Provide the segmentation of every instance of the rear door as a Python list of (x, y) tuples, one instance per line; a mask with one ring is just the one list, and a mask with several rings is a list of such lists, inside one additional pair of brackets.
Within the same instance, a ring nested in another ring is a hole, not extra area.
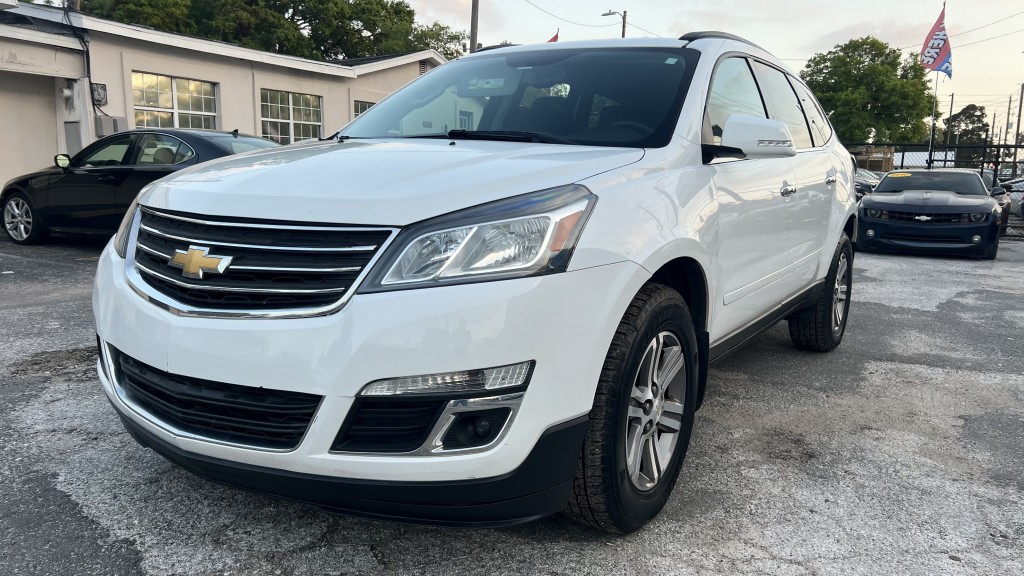
[(130, 162), (135, 134), (118, 134), (95, 143), (76, 155), (67, 171), (53, 182), (48, 190), (51, 225), (60, 228), (103, 230), (116, 230), (119, 221), (116, 194), (117, 189), (129, 174), (132, 168)]
[[(781, 281), (794, 258), (791, 251), (793, 225), (799, 218), (792, 202), (782, 195), (783, 189), (795, 185), (795, 177), (789, 157), (715, 160), (710, 165), (718, 205), (719, 223), (719, 241), (716, 265), (722, 289), (715, 306), (720, 312), (714, 315), (713, 338), (725, 337), (748, 324), (780, 302), (790, 289)], [(706, 144), (720, 145), (727, 119), (734, 114), (767, 118), (765, 105), (747, 59), (737, 56), (723, 59), (716, 67), (707, 101), (702, 140)]]
[(115, 193), (115, 207), (119, 214), (123, 215), (140, 190), (148, 184), (185, 167), (197, 163), (197, 152), (188, 144), (175, 136), (159, 133), (141, 133), (138, 137), (132, 162), (133, 169), (127, 174)]

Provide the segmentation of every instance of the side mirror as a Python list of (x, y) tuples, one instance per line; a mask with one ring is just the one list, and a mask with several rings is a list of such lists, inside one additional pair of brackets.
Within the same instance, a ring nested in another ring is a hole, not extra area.
[(63, 170), (66, 170), (70, 165), (71, 161), (70, 157), (66, 154), (59, 154), (54, 157), (54, 164)]
[(742, 150), (747, 158), (791, 157), (796, 155), (796, 151), (789, 128), (780, 121), (737, 114), (729, 117), (726, 121), (720, 146)]
[(991, 189), (991, 196), (996, 196), (1003, 195), (1007, 194), (1007, 191), (1002, 187), (998, 186)]

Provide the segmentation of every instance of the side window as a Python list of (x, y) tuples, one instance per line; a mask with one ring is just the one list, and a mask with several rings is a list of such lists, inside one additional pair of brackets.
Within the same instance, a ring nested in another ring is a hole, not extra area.
[(157, 134), (143, 134), (140, 139), (138, 156), (135, 163), (139, 165), (172, 165), (186, 161), (195, 155), (194, 150), (181, 140), (167, 135)]
[(92, 167), (121, 166), (128, 162), (127, 154), (131, 146), (132, 139), (131, 135), (125, 134), (113, 137), (93, 149), (89, 150), (74, 162), (72, 166), (85, 168)]
[(755, 61), (752, 65), (768, 105), (771, 118), (784, 122), (789, 127), (796, 149), (812, 148), (813, 144), (808, 125), (799, 101), (785, 74), (779, 70)]
[(721, 62), (715, 72), (709, 93), (703, 132), (704, 143), (720, 145), (726, 122), (731, 115), (744, 115), (762, 118), (767, 118), (761, 96), (746, 59), (742, 58), (729, 58)]
[(798, 94), (806, 116), (809, 122), (813, 139), (816, 146), (821, 146), (828, 142), (832, 135), (833, 131), (819, 104), (806, 86), (794, 80), (790, 80)]

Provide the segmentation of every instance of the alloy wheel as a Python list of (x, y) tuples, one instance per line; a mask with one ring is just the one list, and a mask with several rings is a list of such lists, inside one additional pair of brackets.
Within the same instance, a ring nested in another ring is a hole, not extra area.
[(33, 224), (32, 219), (32, 213), (30, 208), (26, 202), (20, 198), (16, 197), (9, 200), (6, 204), (4, 210), (4, 225), (9, 235), (14, 239), (18, 241), (23, 241), (27, 239), (31, 233)]
[(842, 330), (845, 316), (847, 301), (849, 297), (849, 265), (847, 257), (845, 253), (841, 252), (836, 273), (836, 279), (833, 291), (833, 302), (832, 329), (835, 334), (839, 334)]
[(662, 331), (648, 343), (632, 386), (627, 413), (625, 436), (626, 469), (632, 483), (638, 490), (649, 491), (655, 487), (668, 469), (680, 436), (683, 420), (685, 393), (685, 378), (676, 378), (685, 368), (683, 349), (677, 337), (672, 332)]

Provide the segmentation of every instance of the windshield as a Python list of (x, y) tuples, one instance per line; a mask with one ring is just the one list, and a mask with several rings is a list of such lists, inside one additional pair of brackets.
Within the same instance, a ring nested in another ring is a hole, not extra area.
[(670, 141), (698, 54), (686, 48), (621, 48), (575, 49), (550, 48), (519, 52), (485, 54), (451, 62), (434, 70), (363, 113), (342, 131), (349, 138), (440, 137), (460, 137), (489, 137), (506, 140), (512, 134), (528, 134), (545, 136), (534, 141), (604, 146), (662, 147)]
[(879, 176), (873, 172), (869, 171), (865, 169), (858, 169), (856, 176), (864, 180), (876, 181), (879, 180)]
[(920, 190), (949, 191), (965, 195), (976, 195), (987, 196), (988, 192), (977, 173), (965, 172), (945, 172), (937, 170), (926, 172), (891, 172), (884, 177), (875, 189), (874, 193), (901, 192), (907, 190)]

